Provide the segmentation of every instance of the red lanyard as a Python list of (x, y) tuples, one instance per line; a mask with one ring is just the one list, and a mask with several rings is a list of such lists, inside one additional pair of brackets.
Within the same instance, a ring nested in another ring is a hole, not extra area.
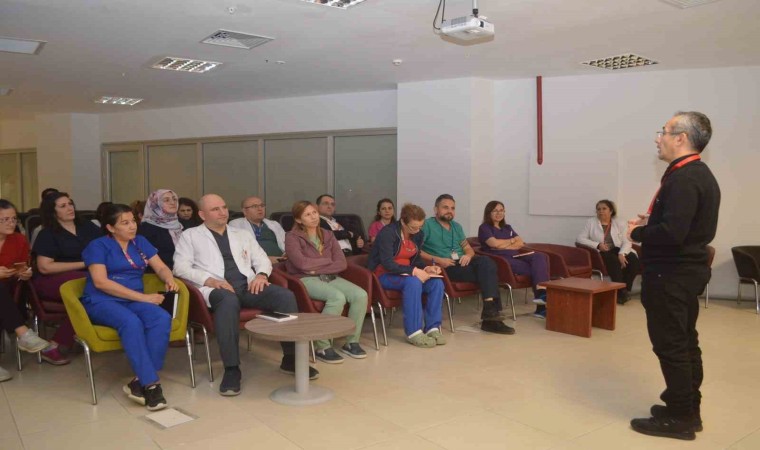
[(696, 154), (691, 156), (687, 157), (680, 161), (678, 163), (667, 169), (661, 180), (661, 184), (654, 196), (651, 202), (647, 212), (648, 215), (651, 215), (655, 202), (659, 194), (662, 185), (668, 176), (676, 170), (682, 167), (691, 162), (701, 160), (700, 154)]

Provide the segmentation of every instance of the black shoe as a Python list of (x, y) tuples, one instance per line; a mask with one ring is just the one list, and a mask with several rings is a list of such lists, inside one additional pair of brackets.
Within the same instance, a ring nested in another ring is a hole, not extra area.
[(123, 386), (123, 392), (132, 400), (140, 405), (145, 406), (146, 402), (144, 394), (143, 389), (138, 380), (136, 379), (131, 380), (127, 385)]
[(630, 299), (630, 294), (628, 290), (626, 289), (622, 289), (618, 291), (617, 299), (617, 303), (621, 305), (623, 305), (629, 301)]
[(316, 359), (329, 364), (341, 364), (344, 362), (344, 358), (339, 355), (332, 347), (328, 347), (328, 348), (321, 350), (316, 351)]
[[(293, 355), (284, 355), (281, 362), (280, 371), (295, 376), (295, 359)], [(318, 370), (313, 367), (309, 366), (309, 380), (315, 380), (319, 378), (319, 374)]]
[(659, 418), (652, 417), (648, 418), (639, 418), (631, 420), (630, 424), (633, 430), (640, 433), (652, 436), (663, 437), (685, 440), (694, 440), (696, 437), (694, 427), (691, 420), (686, 420), (669, 417)]
[(236, 396), (240, 394), (241, 378), (241, 372), (239, 367), (229, 367), (225, 369), (222, 381), (220, 384), (219, 389), (220, 394), (224, 396)]
[[(651, 407), (650, 410), (651, 415), (655, 418), (663, 418), (668, 416), (668, 411), (666, 405), (660, 405), (656, 404)], [(691, 423), (694, 427), (695, 432), (699, 432), (703, 431), (703, 426), (701, 417), (701, 413), (695, 413)]]
[(481, 324), (481, 330), (488, 332), (499, 334), (511, 335), (515, 334), (514, 328), (508, 326), (502, 322), (498, 321), (488, 321), (484, 320)]
[(145, 403), (148, 410), (153, 411), (161, 410), (167, 406), (167, 402), (164, 396), (163, 397), (162, 389), (160, 384), (155, 384), (144, 389)]
[(505, 318), (504, 314), (499, 310), (498, 311), (496, 302), (500, 300), (494, 300), (490, 301), (483, 301), (483, 309), (481, 315), (481, 321), (495, 321), (500, 322), (504, 320)]

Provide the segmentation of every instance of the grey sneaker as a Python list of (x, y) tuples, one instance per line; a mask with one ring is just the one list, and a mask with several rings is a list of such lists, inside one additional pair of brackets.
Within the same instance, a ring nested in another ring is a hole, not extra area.
[(20, 349), (26, 352), (32, 353), (36, 353), (48, 347), (50, 344), (49, 342), (39, 337), (35, 331), (31, 329), (28, 329), (27, 332), (20, 337), (17, 337), (17, 344)]
[(447, 342), (442, 333), (438, 328), (430, 330), (425, 334), (435, 340), (436, 345), (445, 345)]
[(12, 374), (2, 367), (0, 367), (0, 382), (6, 381), (12, 379)]
[(347, 343), (340, 348), (341, 352), (342, 352), (350, 357), (357, 359), (363, 359), (367, 357), (366, 351), (362, 349), (359, 343)]
[(316, 359), (329, 364), (341, 364), (344, 362), (344, 358), (339, 355), (331, 346), (327, 348), (322, 350), (316, 351)]

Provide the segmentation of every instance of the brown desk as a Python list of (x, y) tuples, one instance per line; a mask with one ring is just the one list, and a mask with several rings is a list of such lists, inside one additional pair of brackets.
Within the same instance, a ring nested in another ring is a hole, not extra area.
[(554, 280), (542, 283), (547, 289), (547, 306), (546, 329), (559, 332), (585, 337), (591, 337), (592, 327), (614, 330), (615, 324), (617, 290), (625, 287), (624, 283), (601, 281), (583, 278), (565, 278), (558, 280)]
[(267, 340), (278, 341), (295, 342), (295, 384), (278, 388), (270, 394), (270, 399), (276, 402), (289, 405), (307, 405), (320, 403), (330, 400), (333, 396), (332, 390), (324, 387), (309, 385), (309, 358), (308, 353), (309, 341), (345, 336), (352, 333), (355, 328), (354, 322), (347, 317), (327, 315), (315, 313), (297, 313), (298, 319), (285, 322), (275, 322), (259, 318), (254, 319), (246, 323), (245, 328), (252, 336)]

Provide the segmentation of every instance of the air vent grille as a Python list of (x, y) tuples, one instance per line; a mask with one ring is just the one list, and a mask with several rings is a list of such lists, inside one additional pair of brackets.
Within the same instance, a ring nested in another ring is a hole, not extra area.
[(653, 65), (658, 64), (658, 62), (642, 56), (630, 53), (629, 54), (625, 54), (602, 58), (581, 62), (581, 64), (609, 70), (616, 70)]
[(666, 3), (670, 4), (676, 7), (683, 9), (699, 6), (720, 1), (721, 0), (660, 0)]
[(267, 43), (273, 40), (273, 38), (262, 36), (226, 30), (219, 30), (201, 41), (201, 43), (251, 50), (250, 49)]
[(95, 103), (104, 104), (108, 104), (126, 106), (133, 106), (143, 101), (145, 99), (136, 98), (132, 98), (113, 96), (104, 96), (94, 100)]

